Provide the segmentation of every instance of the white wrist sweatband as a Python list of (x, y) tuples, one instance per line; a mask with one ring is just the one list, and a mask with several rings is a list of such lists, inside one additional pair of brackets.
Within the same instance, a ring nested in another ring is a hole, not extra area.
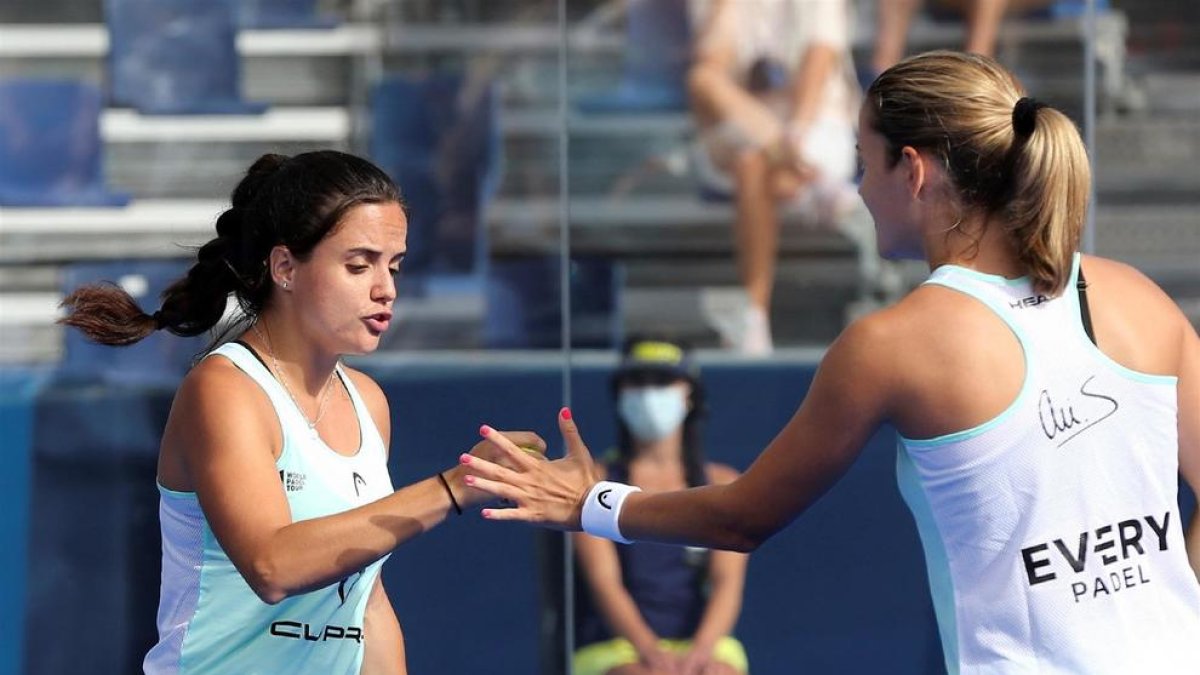
[(629, 494), (642, 491), (640, 487), (609, 481), (600, 481), (591, 488), (586, 497), (582, 508), (581, 525), (584, 532), (620, 543), (628, 544), (633, 542), (620, 534), (618, 521), (621, 509), (626, 498)]

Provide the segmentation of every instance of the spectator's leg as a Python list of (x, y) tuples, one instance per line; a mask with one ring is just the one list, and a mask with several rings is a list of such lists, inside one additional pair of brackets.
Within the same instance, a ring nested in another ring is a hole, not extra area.
[(744, 133), (752, 145), (763, 147), (777, 143), (783, 134), (783, 128), (779, 119), (762, 101), (745, 90), (726, 68), (712, 62), (701, 62), (691, 68), (688, 75), (688, 86), (694, 113), (701, 126), (708, 127), (720, 122), (731, 122)]
[(921, 0), (880, 0), (876, 3), (877, 11), (876, 36), (871, 64), (877, 75), (896, 63), (905, 56), (907, 37), (912, 18), (921, 5)]
[(772, 348), (768, 321), (779, 240), (779, 221), (771, 183), (772, 173), (770, 159), (761, 151), (745, 151), (738, 156), (733, 167), (736, 190), (736, 212), (735, 235), (740, 276), (751, 305), (744, 318), (745, 330), (740, 348), (743, 352), (756, 355), (766, 355)]
[(769, 159), (760, 151), (745, 151), (735, 160), (734, 171), (736, 194), (736, 237), (738, 248), (740, 275), (752, 304), (764, 310), (769, 308), (770, 304), (776, 255), (778, 247), (778, 219), (775, 200), (771, 190), (770, 179), (772, 175)]
[(994, 55), (999, 27), (1008, 5), (1008, 0), (975, 0), (966, 6), (966, 34), (964, 46), (964, 51), (989, 56)]
[(939, 0), (939, 6), (961, 13), (965, 20), (966, 33), (964, 38), (963, 51), (990, 56), (994, 56), (1001, 23), (1006, 13), (1019, 13), (1031, 11), (1052, 4), (1053, 0)]

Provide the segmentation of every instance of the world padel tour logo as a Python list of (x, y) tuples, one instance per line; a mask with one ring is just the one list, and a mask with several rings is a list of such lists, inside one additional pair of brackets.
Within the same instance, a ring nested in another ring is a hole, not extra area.
[(303, 490), (306, 483), (306, 474), (292, 471), (280, 470), (279, 472), (280, 478), (287, 492), (294, 492)]
[(1168, 551), (1168, 536), (1171, 511), (1159, 517), (1149, 515), (1106, 525), (1074, 535), (1028, 546), (1020, 551), (1030, 588), (1049, 583), (1069, 590), (1075, 603), (1109, 596), (1153, 582), (1145, 563), (1145, 556), (1154, 551)]

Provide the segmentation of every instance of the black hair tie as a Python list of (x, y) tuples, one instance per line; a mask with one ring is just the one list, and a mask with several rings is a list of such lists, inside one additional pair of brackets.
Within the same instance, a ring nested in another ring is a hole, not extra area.
[(1014, 130), (1018, 137), (1025, 138), (1031, 136), (1036, 127), (1037, 112), (1048, 105), (1031, 97), (1022, 97), (1015, 103), (1012, 114), (1012, 122)]
[(157, 310), (150, 316), (154, 322), (155, 326), (155, 330), (161, 330), (165, 328), (167, 324), (167, 322), (161, 310)]

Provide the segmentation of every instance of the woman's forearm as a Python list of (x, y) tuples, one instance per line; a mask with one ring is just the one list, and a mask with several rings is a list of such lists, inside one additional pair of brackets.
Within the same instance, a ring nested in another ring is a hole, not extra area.
[(622, 535), (630, 539), (699, 546), (716, 549), (749, 552), (758, 547), (773, 531), (765, 531), (743, 512), (729, 496), (731, 485), (713, 485), (693, 488), (681, 491), (651, 494), (637, 493), (629, 495), (621, 510), (619, 525)]
[(804, 129), (810, 126), (819, 114), (826, 90), (826, 85), (838, 66), (840, 55), (832, 46), (817, 44), (807, 48), (801, 59), (793, 83), (792, 113), (790, 122), (794, 128)]
[[(436, 476), (403, 488), (378, 501), (335, 515), (292, 523), (276, 532), (252, 561), (250, 570), (242, 570), (246, 580), (265, 602), (272, 603), (294, 595), (325, 586), (374, 562), (404, 542), (413, 538), (442, 522), (454, 510), (445, 488)], [(460, 479), (450, 485), (461, 485)]]

